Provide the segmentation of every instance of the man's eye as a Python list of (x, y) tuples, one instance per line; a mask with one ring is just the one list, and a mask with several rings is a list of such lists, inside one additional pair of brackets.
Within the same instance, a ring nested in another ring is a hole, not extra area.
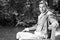
[(45, 7), (47, 6), (42, 6)]

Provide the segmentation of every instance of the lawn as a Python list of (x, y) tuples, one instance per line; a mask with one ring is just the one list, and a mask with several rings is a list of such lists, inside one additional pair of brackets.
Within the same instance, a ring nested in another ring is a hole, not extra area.
[[(15, 27), (11, 27), (9, 28), (5, 27), (7, 28), (0, 27), (0, 40), (16, 40), (16, 33), (23, 30), (25, 28), (20, 26), (19, 28)], [(58, 36), (57, 35), (56, 40), (60, 40), (60, 36)]]

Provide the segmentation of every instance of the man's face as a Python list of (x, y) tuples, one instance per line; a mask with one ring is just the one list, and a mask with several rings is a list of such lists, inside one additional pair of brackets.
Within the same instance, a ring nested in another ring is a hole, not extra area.
[(46, 5), (44, 4), (40, 4), (39, 7), (40, 12), (43, 13), (46, 11)]

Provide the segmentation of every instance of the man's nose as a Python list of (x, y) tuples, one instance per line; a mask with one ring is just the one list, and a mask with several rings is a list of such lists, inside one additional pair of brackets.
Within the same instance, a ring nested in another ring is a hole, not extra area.
[(43, 8), (40, 9), (43, 10)]

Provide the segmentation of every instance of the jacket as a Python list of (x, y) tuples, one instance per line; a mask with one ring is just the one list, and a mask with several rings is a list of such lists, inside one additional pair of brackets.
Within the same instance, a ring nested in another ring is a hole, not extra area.
[(47, 30), (50, 25), (52, 28), (55, 28), (59, 26), (58, 20), (57, 22), (55, 15), (54, 17), (54, 14), (50, 11), (46, 11), (48, 12), (43, 13), (38, 16), (38, 25), (36, 29), (36, 32), (41, 32), (45, 34), (46, 32), (47, 34)]

